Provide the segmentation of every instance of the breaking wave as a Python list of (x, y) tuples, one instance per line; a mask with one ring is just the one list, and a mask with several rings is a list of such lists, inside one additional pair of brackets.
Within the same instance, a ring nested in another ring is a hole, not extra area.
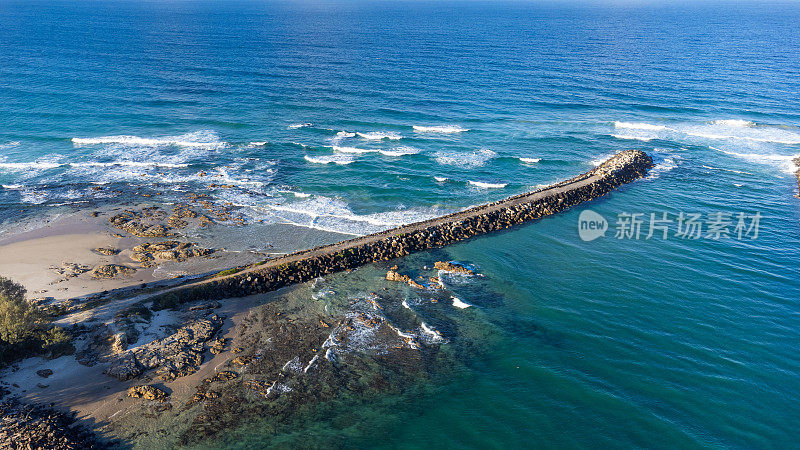
[(753, 127), (757, 125), (753, 122), (749, 121), (740, 119), (725, 119), (723, 120), (715, 120), (711, 122), (712, 124), (729, 126), (734, 127)]
[(356, 134), (363, 139), (372, 140), (384, 140), (382, 139), (397, 140), (402, 139), (402, 136), (400, 134), (393, 132), (367, 132), (363, 133), (359, 132)]
[(628, 129), (642, 130), (659, 131), (668, 129), (667, 127), (662, 125), (654, 125), (646, 123), (622, 122), (618, 121), (614, 123), (615, 128)]
[(476, 181), (469, 180), (468, 183), (479, 188), (489, 189), (500, 188), (505, 188), (507, 185), (507, 183), (491, 183)]
[(378, 152), (378, 150), (374, 149), (362, 149), (353, 147), (335, 146), (330, 147), (335, 151), (341, 153), (360, 154)]
[(414, 125), (413, 128), (414, 131), (420, 133), (442, 133), (446, 134), (459, 133), (469, 131), (469, 129), (463, 128), (457, 125), (430, 126), (420, 126)]
[(386, 156), (394, 157), (398, 157), (408, 155), (416, 154), (420, 152), (420, 150), (414, 147), (408, 146), (400, 146), (394, 148), (390, 150), (379, 150), (380, 153)]
[(226, 142), (220, 140), (216, 133), (208, 131), (200, 131), (181, 135), (156, 138), (150, 138), (128, 135), (120, 135), (85, 138), (81, 138), (75, 137), (71, 139), (72, 143), (78, 146), (108, 144), (116, 144), (126, 146), (155, 147), (171, 146), (195, 148), (213, 149), (222, 148), (228, 145)]
[(321, 196), (314, 196), (306, 199), (287, 203), (274, 203), (260, 204), (253, 208), (264, 214), (266, 219), (326, 231), (352, 235), (364, 235), (439, 216), (442, 212), (436, 209), (422, 208), (395, 210), (365, 214), (355, 213), (346, 202), (340, 199)]
[(0, 163), (0, 169), (4, 169), (16, 171), (25, 170), (41, 170), (52, 169), (60, 167), (64, 165), (60, 163), (46, 162), (38, 162), (16, 163), (7, 163), (3, 162), (5, 163)]
[(713, 150), (744, 160), (760, 164), (773, 165), (778, 165), (784, 173), (793, 174), (797, 169), (797, 168), (793, 161), (799, 155), (785, 155), (770, 153), (747, 153), (728, 151), (716, 147), (708, 146)]
[(317, 164), (330, 164), (345, 165), (353, 163), (355, 160), (353, 156), (347, 155), (335, 155), (317, 156), (313, 157), (308, 155), (304, 155), (304, 159), (309, 162)]
[(654, 137), (637, 136), (631, 135), (613, 134), (609, 135), (617, 139), (628, 140), (640, 140), (638, 141), (648, 142), (654, 139)]

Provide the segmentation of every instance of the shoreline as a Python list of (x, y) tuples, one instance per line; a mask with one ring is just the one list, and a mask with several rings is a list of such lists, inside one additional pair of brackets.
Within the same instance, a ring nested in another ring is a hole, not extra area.
[[(51, 360), (40, 357), (23, 359), (2, 372), (0, 395), (15, 401), (46, 405), (76, 414), (82, 423), (113, 442), (126, 441), (148, 447), (170, 428), (173, 440), (192, 440), (195, 430), (214, 438), (216, 431), (238, 423), (220, 424), (211, 412), (241, 411), (242, 418), (260, 414), (245, 407), (252, 400), (268, 410), (290, 415), (293, 407), (275, 400), (289, 395), (302, 406), (330, 400), (343, 389), (363, 378), (395, 377), (400, 385), (429, 376), (425, 358), (433, 357), (447, 338), (430, 321), (396, 298), (411, 290), (431, 298), (419, 310), (456, 302), (441, 273), (480, 280), (480, 274), (457, 264), (439, 262), (419, 268), (397, 268), (365, 267), (360, 275), (321, 278), (327, 275), (445, 245), (546, 216), (606, 194), (624, 184), (643, 177), (653, 162), (644, 152), (630, 151), (618, 154), (591, 171), (549, 187), (445, 216), (252, 264), (240, 272), (220, 277), (198, 274), (203, 280), (186, 284), (186, 278), (157, 279), (146, 288), (140, 286), (140, 275), (110, 280), (118, 290), (62, 315), (54, 322), (73, 330), (76, 353)], [(111, 230), (101, 226), (86, 235), (75, 235), (71, 224), (58, 234), (0, 246), (0, 250), (20, 246), (15, 255), (30, 253), (31, 245), (46, 246), (55, 252), (82, 249), (83, 256), (92, 255), (104, 261), (130, 256), (128, 251), (110, 256), (92, 254), (90, 246), (112, 239)], [(341, 286), (360, 282), (365, 272), (369, 294), (354, 298)], [(165, 398), (131, 398), (130, 388), (149, 388)], [(362, 387), (364, 395), (376, 395), (389, 389), (383, 383)], [(167, 306), (163, 299), (174, 292), (186, 296)], [(125, 237), (127, 247), (154, 239)], [(211, 300), (246, 296), (235, 301), (217, 302)], [(86, 283), (85, 276), (66, 281)], [(48, 240), (61, 240), (58, 247)], [(315, 278), (315, 283), (298, 284)], [(320, 389), (328, 394), (319, 398)]]

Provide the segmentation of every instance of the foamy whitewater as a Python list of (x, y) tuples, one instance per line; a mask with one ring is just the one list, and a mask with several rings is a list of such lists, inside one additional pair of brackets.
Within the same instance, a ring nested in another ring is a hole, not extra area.
[[(216, 438), (198, 438), (197, 448), (284, 447), (426, 448), (432, 445), (479, 448), (795, 448), (800, 417), (800, 357), (796, 345), (800, 319), (800, 212), (794, 159), (800, 156), (800, 5), (789, 2), (439, 2), (119, 2), (3, 2), (0, 11), (0, 239), (89, 215), (93, 211), (154, 205), (170, 209), (200, 195), (209, 204), (228, 207), (245, 225), (220, 224), (189, 232), (187, 239), (234, 252), (282, 253), (321, 245), (439, 216), (550, 185), (590, 170), (621, 151), (639, 148), (654, 157), (650, 175), (593, 201), (528, 225), (330, 277), (323, 289), (297, 288), (297, 302), (326, 316), (334, 298), (362, 299), (374, 292), (397, 333), (414, 339), (422, 362), (413, 383), (396, 384), (390, 373), (335, 390), (336, 401), (295, 410), (289, 396), (270, 401), (291, 411), (248, 418), (221, 414)], [(345, 372), (353, 360), (329, 341), (311, 367), (311, 355), (301, 357), (298, 376), (315, 377), (317, 366), (337, 361)], [(414, 279), (440, 275), (446, 289), (419, 289), (383, 279), (394, 263)], [(581, 240), (578, 219), (586, 208), (605, 218), (609, 229), (594, 241)], [(480, 277), (435, 273), (434, 262), (454, 260), (474, 265)], [(703, 223), (696, 240), (676, 235), (690, 215)], [(146, 422), (154, 430), (168, 425), (157, 442), (176, 442), (179, 426)], [(638, 238), (617, 230), (636, 218)], [(760, 217), (757, 239), (745, 234), (755, 215)], [(667, 214), (668, 235), (650, 224)], [(164, 278), (184, 266), (156, 270)], [(224, 270), (211, 258), (204, 270)], [(276, 394), (292, 386), (288, 381), (272, 388)]]

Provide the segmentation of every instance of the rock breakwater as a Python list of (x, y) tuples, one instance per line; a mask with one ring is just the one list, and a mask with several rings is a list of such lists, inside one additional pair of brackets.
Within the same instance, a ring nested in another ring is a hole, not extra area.
[(333, 244), (298, 252), (268, 261), (236, 273), (182, 286), (157, 294), (154, 298), (154, 307), (166, 308), (192, 300), (236, 297), (271, 291), (288, 285), (308, 281), (321, 276), (354, 268), (374, 262), (389, 260), (420, 251), (437, 248), (561, 212), (581, 203), (603, 196), (623, 185), (643, 177), (653, 165), (652, 157), (641, 151), (629, 150), (617, 154), (589, 172), (539, 190), (510, 197), (503, 200), (470, 208), (460, 212)]

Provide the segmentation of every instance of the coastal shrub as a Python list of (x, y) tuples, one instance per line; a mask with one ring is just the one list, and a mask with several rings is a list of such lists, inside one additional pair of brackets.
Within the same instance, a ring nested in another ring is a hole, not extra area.
[(162, 310), (164, 309), (175, 308), (181, 304), (180, 299), (178, 295), (173, 292), (170, 292), (163, 294), (154, 299), (152, 307), (154, 311)]
[(31, 305), (25, 300), (26, 291), (24, 287), (4, 277), (0, 277), (0, 367), (20, 358), (48, 353), (52, 355), (60, 355), (71, 351), (70, 335), (63, 329), (52, 324), (48, 316), (38, 308)]
[(230, 268), (232, 269), (227, 269), (220, 272), (216, 274), (216, 277), (223, 277), (229, 275), (231, 275), (236, 273), (241, 269), (237, 268)]

